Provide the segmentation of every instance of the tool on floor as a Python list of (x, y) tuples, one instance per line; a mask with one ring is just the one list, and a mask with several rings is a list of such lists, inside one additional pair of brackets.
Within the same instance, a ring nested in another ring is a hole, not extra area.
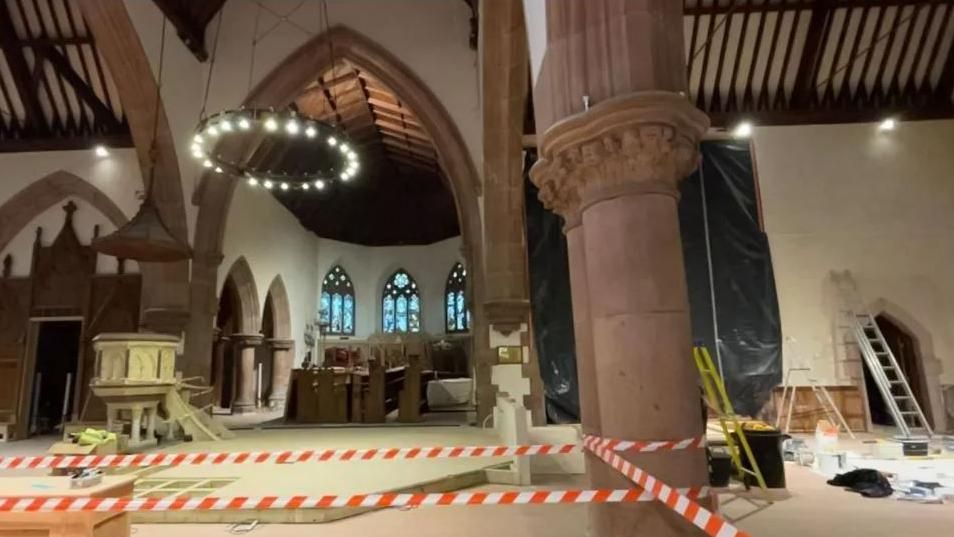
[(864, 361), (903, 439), (910, 439), (921, 435), (932, 436), (933, 432), (914, 396), (903, 370), (897, 361), (874, 317), (865, 307), (855, 282), (848, 270), (841, 273), (832, 272), (832, 278), (842, 296), (849, 328), (857, 344)]
[[(820, 410), (827, 418), (829, 422), (840, 425), (854, 440), (855, 436), (825, 386), (819, 384), (816, 379), (809, 376), (807, 380), (808, 385), (819, 404), (819, 408), (808, 411), (813, 414)], [(785, 409), (784, 427), (781, 427), (783, 412), (777, 412), (776, 428), (787, 434), (790, 430), (790, 426), (796, 399), (798, 387), (806, 387), (793, 384), (791, 378), (793, 373), (804, 373), (808, 375), (812, 372), (810, 367), (792, 367), (787, 370), (780, 400), (781, 407)]]
[[(728, 451), (738, 476), (751, 475), (763, 491), (767, 489), (766, 483), (750, 446), (746, 438), (742, 425), (732, 406), (725, 388), (720, 376), (707, 349), (703, 346), (694, 346), (693, 351), (693, 358), (702, 379), (708, 406), (715, 412), (725, 439)], [(741, 452), (744, 452), (747, 460), (752, 468), (746, 468), (741, 459)]]

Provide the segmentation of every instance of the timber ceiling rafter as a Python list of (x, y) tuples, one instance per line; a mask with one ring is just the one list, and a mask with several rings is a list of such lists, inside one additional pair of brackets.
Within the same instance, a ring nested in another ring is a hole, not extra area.
[(714, 126), (726, 127), (745, 118), (763, 125), (862, 122), (876, 121), (895, 115), (903, 119), (930, 119), (954, 117), (954, 3), (949, 0), (685, 0), (685, 29), (689, 87), (692, 100), (712, 118)]
[(438, 159), (433, 140), (415, 113), (385, 84), (355, 64), (343, 59), (315, 79), (291, 104), (301, 113), (336, 125), (346, 133), (360, 154), (361, 168), (357, 177), (346, 183), (335, 181), (321, 193), (312, 191), (309, 195), (287, 195), (277, 190), (272, 193), (298, 217), (304, 226), (321, 236), (365, 245), (428, 244), (460, 234), (456, 206)]
[(78, 8), (66, 0), (0, 0), (0, 152), (84, 149), (103, 143), (113, 147), (132, 147), (132, 142), (128, 125), (114, 85), (93, 37)]

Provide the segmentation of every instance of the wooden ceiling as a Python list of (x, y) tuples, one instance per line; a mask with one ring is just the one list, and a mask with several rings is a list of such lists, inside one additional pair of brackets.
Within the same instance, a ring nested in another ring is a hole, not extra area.
[(690, 94), (699, 108), (707, 112), (716, 126), (729, 126), (745, 118), (763, 125), (868, 122), (895, 115), (902, 119), (954, 118), (954, 3), (950, 0), (685, 0), (685, 32)]
[(96, 144), (127, 147), (132, 146), (128, 125), (121, 106), (119, 96), (93, 38), (74, 2), (63, 0), (0, 0), (0, 124), (0, 152), (78, 149), (89, 148)]
[(433, 141), (415, 113), (386, 85), (359, 67), (345, 60), (338, 60), (334, 67), (323, 72), (295, 99), (293, 106), (301, 113), (338, 126), (350, 137), (359, 154), (362, 166), (358, 176), (347, 183), (338, 182), (321, 194), (313, 191), (308, 194), (274, 191), (274, 195), (299, 218), (305, 227), (324, 237), (366, 245), (427, 244), (458, 235), (459, 230), (455, 203), (439, 164)]

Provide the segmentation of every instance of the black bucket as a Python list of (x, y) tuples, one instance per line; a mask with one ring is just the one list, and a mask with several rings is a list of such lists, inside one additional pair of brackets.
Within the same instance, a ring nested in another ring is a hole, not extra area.
[(718, 488), (728, 487), (730, 481), (732, 470), (732, 463), (730, 455), (727, 453), (715, 451), (717, 452), (710, 452), (709, 459), (709, 468), (710, 486)]
[[(767, 488), (775, 488), (784, 489), (786, 485), (782, 444), (785, 435), (778, 431), (760, 431), (748, 430), (744, 433), (756, 462), (763, 476)], [(740, 443), (739, 448), (743, 466), (751, 471), (752, 465)], [(756, 477), (747, 473), (744, 476), (744, 483), (748, 486), (759, 486)], [(739, 442), (737, 433), (733, 433), (735, 442)]]

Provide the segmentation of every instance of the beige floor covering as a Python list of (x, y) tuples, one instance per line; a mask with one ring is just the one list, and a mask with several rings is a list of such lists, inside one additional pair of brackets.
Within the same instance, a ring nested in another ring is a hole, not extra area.
[[(742, 521), (739, 526), (757, 537), (950, 537), (954, 531), (954, 505), (925, 505), (905, 503), (892, 499), (867, 499), (825, 484), (824, 478), (804, 468), (788, 465), (787, 477), (792, 497)], [(437, 507), (408, 510), (388, 510), (323, 525), (261, 525), (248, 535), (256, 537), (351, 537), (357, 535), (364, 537), (444, 537), (450, 535), (457, 537), (517, 536), (578, 537), (584, 535), (585, 506), (521, 506), (507, 507), (479, 506), (475, 507)], [(161, 537), (173, 534), (177, 537), (203, 537), (228, 536), (229, 525), (142, 525), (136, 527), (135, 537)]]

